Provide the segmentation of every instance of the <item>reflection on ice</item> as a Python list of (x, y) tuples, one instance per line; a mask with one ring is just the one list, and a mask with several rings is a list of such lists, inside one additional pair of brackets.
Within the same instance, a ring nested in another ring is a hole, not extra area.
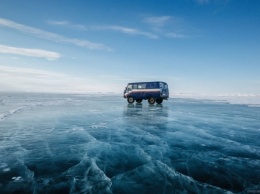
[(0, 193), (152, 193), (214, 193), (245, 192), (259, 187), (260, 175), (259, 128), (260, 112), (259, 108), (239, 105), (232, 105), (218, 102), (178, 99), (166, 101), (163, 105), (133, 104), (127, 105), (124, 99), (116, 96), (70, 95), (11, 94), (1, 98), (0, 105)]

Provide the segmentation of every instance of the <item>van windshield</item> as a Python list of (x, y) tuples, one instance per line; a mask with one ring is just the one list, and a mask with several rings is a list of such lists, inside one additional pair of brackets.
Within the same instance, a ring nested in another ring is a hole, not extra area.
[(132, 85), (128, 85), (127, 88), (128, 91), (132, 90)]

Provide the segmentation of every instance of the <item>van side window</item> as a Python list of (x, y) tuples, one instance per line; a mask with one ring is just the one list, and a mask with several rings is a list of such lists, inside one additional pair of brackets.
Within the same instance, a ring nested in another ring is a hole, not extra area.
[(137, 89), (137, 84), (134, 84), (133, 87), (133, 89)]
[(138, 89), (145, 89), (146, 88), (146, 84), (138, 84)]

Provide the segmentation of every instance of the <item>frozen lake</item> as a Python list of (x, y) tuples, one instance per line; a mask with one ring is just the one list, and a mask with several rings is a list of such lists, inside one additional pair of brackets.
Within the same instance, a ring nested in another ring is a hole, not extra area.
[(243, 105), (236, 105), (220, 102), (202, 100), (180, 99), (172, 99), (164, 101), (162, 105), (149, 105), (146, 100), (141, 104), (128, 105), (127, 101), (120, 96), (47, 94), (28, 94), (0, 93), (0, 193), (106, 193), (123, 194), (198, 193), (260, 192), (260, 108)]

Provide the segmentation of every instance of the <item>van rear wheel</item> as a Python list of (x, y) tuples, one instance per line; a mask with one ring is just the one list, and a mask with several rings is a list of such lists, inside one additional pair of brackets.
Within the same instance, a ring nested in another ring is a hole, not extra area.
[(155, 98), (151, 97), (148, 99), (148, 103), (150, 104), (154, 104), (155, 102)]
[(156, 103), (159, 104), (161, 104), (163, 101), (163, 99), (156, 99)]
[(134, 98), (132, 97), (128, 97), (127, 99), (128, 103), (132, 104), (134, 102)]

